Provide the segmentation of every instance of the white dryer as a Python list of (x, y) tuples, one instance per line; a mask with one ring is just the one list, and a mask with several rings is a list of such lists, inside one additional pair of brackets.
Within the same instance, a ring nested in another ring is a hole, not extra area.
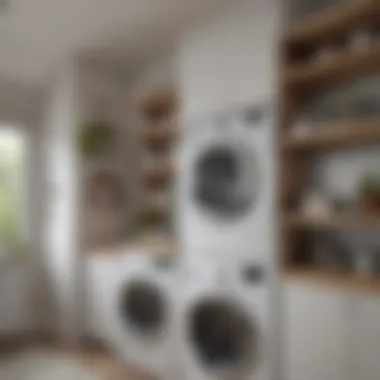
[(206, 251), (211, 252), (243, 250), (251, 247), (254, 240), (258, 252), (272, 252), (274, 248), (270, 245), (273, 240), (274, 170), (273, 138), (274, 134), (274, 124), (268, 108), (262, 107), (249, 107), (204, 119), (188, 128), (178, 150), (179, 173), (178, 196), (180, 235), (185, 256)]
[(232, 267), (223, 266), (218, 272), (218, 281), (201, 282), (196, 280), (189, 281), (183, 292), (182, 305), (179, 312), (179, 351), (183, 368), (182, 379), (195, 380), (269, 380), (273, 378), (273, 361), (271, 353), (271, 315), (272, 317), (269, 277), (264, 268), (254, 262), (238, 265), (235, 260)]
[(171, 378), (175, 367), (173, 328), (175, 315), (174, 308), (178, 279), (177, 272), (177, 264), (172, 260), (161, 259), (155, 260), (136, 256), (133, 260), (129, 258), (126, 266), (120, 268), (121, 274), (118, 281), (115, 281), (112, 293), (107, 307), (109, 324), (108, 333), (111, 343), (121, 358), (143, 373), (164, 379)]

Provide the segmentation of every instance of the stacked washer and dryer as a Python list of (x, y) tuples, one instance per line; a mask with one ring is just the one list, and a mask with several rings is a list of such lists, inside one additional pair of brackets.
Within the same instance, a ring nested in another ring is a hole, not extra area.
[(274, 160), (272, 156), (273, 124), (264, 107), (249, 107), (205, 120), (183, 137), (178, 156), (180, 178), (178, 190), (178, 212), (183, 253), (177, 261), (147, 259), (146, 255), (127, 255), (107, 284), (108, 292), (103, 292), (102, 317), (104, 335), (123, 359), (137, 368), (160, 379), (211, 380), (250, 379), (269, 380), (274, 378), (274, 285), (275, 249), (273, 193)]
[(181, 178), (179, 186), (179, 217), (183, 254), (201, 266), (206, 256), (218, 273), (209, 281), (198, 280), (196, 274), (185, 285), (179, 309), (179, 351), (183, 368), (183, 378), (201, 380), (249, 379), (266, 380), (272, 379), (277, 375), (274, 337), (276, 333), (275, 312), (275, 254), (276, 248), (274, 194), (274, 123), (268, 108), (259, 106), (244, 108), (206, 119), (188, 129), (185, 133), (179, 156)]

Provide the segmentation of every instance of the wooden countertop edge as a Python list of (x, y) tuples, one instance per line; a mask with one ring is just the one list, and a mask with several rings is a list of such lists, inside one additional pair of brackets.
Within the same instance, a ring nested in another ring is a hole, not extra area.
[(178, 244), (175, 242), (167, 242), (163, 241), (151, 242), (130, 242), (126, 241), (112, 245), (85, 250), (85, 257), (91, 258), (96, 257), (117, 258), (121, 255), (126, 253), (125, 251), (131, 250), (141, 251), (137, 252), (145, 255), (159, 256), (176, 255), (178, 251)]
[(283, 278), (286, 283), (301, 283), (310, 286), (327, 289), (331, 289), (331, 291), (338, 291), (371, 294), (376, 294), (380, 295), (380, 278), (351, 273), (343, 274), (345, 273), (326, 272), (315, 270), (293, 270), (283, 273)]

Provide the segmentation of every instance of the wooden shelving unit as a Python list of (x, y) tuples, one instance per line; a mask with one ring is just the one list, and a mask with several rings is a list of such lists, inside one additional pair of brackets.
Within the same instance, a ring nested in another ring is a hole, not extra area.
[(380, 214), (369, 214), (361, 212), (359, 208), (346, 212), (332, 212), (324, 217), (311, 217), (298, 210), (310, 169), (308, 155), (315, 157), (334, 150), (352, 148), (369, 144), (380, 144), (380, 119), (332, 120), (313, 129), (313, 131), (298, 136), (292, 129), (308, 96), (335, 85), (345, 83), (372, 75), (380, 74), (380, 34), (374, 37), (370, 48), (357, 51), (343, 45), (325, 60), (316, 59), (314, 52), (323, 46), (336, 43), (360, 28), (379, 25), (380, 17), (380, 2), (376, 0), (351, 0), (320, 13), (285, 31), (281, 44), (281, 79), (279, 153), (281, 166), (279, 190), (279, 204), (283, 275), (285, 280), (298, 281), (346, 290), (380, 292), (380, 277), (370, 276), (365, 277), (354, 270), (343, 272), (334, 272), (321, 269), (311, 262), (305, 266), (304, 259), (310, 256), (312, 246), (305, 249), (305, 237), (310, 231), (367, 228), (380, 228)]
[(285, 72), (285, 81), (288, 86), (307, 90), (311, 87), (313, 88), (332, 85), (345, 81), (357, 78), (359, 76), (377, 72), (380, 59), (380, 41), (374, 44), (370, 51), (358, 52), (343, 52), (323, 62), (305, 63), (291, 65)]
[(146, 188), (154, 188), (161, 187), (170, 182), (174, 173), (173, 166), (169, 162), (164, 164), (152, 165), (148, 165), (142, 168), (141, 173), (141, 177), (144, 184)]
[(175, 91), (168, 89), (162, 89), (154, 92), (144, 99), (139, 106), (140, 113), (145, 125), (141, 130), (141, 141), (145, 157), (142, 163), (140, 175), (144, 193), (144, 200), (141, 212), (150, 218), (153, 217), (157, 222), (157, 230), (159, 231), (167, 229), (171, 222), (173, 208), (171, 202), (171, 192), (173, 188), (173, 181), (175, 174), (174, 166), (171, 152), (177, 136), (176, 119), (178, 108), (178, 97)]
[(317, 228), (328, 229), (364, 228), (367, 227), (380, 227), (380, 214), (372, 214), (356, 212), (346, 212), (342, 213), (339, 213), (324, 217), (314, 218), (295, 213), (293, 214), (288, 214), (285, 218), (285, 224), (288, 229), (293, 229), (304, 230)]
[(380, 13), (377, 3), (378, 0), (364, 0), (354, 1), (350, 0), (343, 3), (343, 5), (321, 12), (313, 17), (304, 21), (288, 30), (285, 34), (284, 41), (287, 46), (304, 45), (312, 44), (338, 37), (343, 35), (355, 27), (359, 27), (369, 19), (376, 19)]
[(169, 124), (165, 124), (154, 128), (145, 128), (142, 132), (142, 139), (146, 147), (151, 150), (156, 151), (165, 150), (171, 146), (176, 137), (177, 131), (174, 125)]
[(323, 125), (318, 125), (317, 129), (323, 132), (310, 133), (301, 137), (289, 136), (285, 136), (283, 143), (283, 148), (287, 150), (302, 151), (325, 150), (331, 150), (339, 148), (344, 148), (353, 146), (357, 146), (361, 144), (380, 144), (380, 119), (375, 120), (351, 121), (350, 120), (330, 123)]
[(294, 266), (296, 267), (291, 267), (285, 272), (283, 276), (285, 280), (298, 281), (314, 285), (316, 284), (323, 287), (334, 288), (338, 290), (359, 292), (380, 293), (380, 277), (358, 275), (352, 272), (336, 271), (321, 271), (314, 268), (299, 266), (301, 267)]

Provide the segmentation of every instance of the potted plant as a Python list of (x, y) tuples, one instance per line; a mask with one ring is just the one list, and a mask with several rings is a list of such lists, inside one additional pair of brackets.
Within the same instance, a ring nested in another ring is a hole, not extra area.
[(361, 209), (365, 212), (380, 212), (380, 177), (373, 174), (368, 174), (360, 181), (359, 188), (359, 205)]
[(126, 227), (128, 236), (134, 238), (140, 238), (147, 234), (154, 232), (158, 229), (159, 225), (157, 219), (153, 216), (143, 212), (139, 212), (130, 220)]
[(112, 146), (115, 141), (112, 129), (106, 122), (100, 121), (90, 121), (84, 123), (79, 138), (79, 145), (81, 153), (84, 157), (90, 159), (95, 158), (111, 150)]

